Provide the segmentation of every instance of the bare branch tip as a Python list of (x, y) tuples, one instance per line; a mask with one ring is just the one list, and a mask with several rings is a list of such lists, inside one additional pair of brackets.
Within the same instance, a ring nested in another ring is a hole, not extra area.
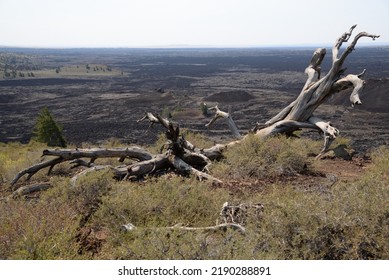
[(363, 77), (366, 72), (366, 69), (362, 69), (364, 70), (359, 74), (356, 76), (359, 78)]

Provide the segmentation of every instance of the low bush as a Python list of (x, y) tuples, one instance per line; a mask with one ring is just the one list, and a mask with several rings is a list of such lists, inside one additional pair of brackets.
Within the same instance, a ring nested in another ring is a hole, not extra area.
[(259, 179), (268, 178), (274, 178), (278, 176), (283, 176), (294, 175), (303, 172), (311, 161), (308, 157), (309, 153), (314, 149), (312, 144), (305, 140), (287, 138), (283, 136), (269, 138), (265, 140), (260, 139), (254, 135), (249, 135), (243, 142), (238, 145), (232, 146), (225, 154), (225, 160), (213, 166), (212, 171), (215, 177), (235, 179), (244, 179), (255, 178)]
[(0, 259), (71, 259), (82, 258), (77, 252), (78, 247), (75, 241), (74, 237), (77, 231), (79, 218), (77, 213), (67, 199), (65, 192), (66, 188), (54, 188), (43, 193), (38, 201), (32, 200), (12, 200), (0, 202)]

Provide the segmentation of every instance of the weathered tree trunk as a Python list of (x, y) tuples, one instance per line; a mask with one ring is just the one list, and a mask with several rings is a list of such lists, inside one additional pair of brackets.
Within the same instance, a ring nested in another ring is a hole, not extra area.
[(364, 32), (359, 33), (345, 50), (342, 54), (338, 54), (343, 43), (348, 41), (356, 25), (350, 28), (349, 32), (344, 33), (336, 42), (332, 50), (332, 65), (330, 70), (325, 76), (321, 78), (321, 70), (320, 66), (326, 54), (326, 50), (322, 48), (317, 49), (314, 53), (310, 63), (305, 72), (308, 76), (305, 84), (297, 99), (287, 106), (278, 114), (267, 122), (266, 126), (256, 132), (257, 135), (263, 137), (281, 133), (290, 133), (301, 128), (305, 128), (316, 129), (322, 132), (324, 136), (324, 147), (319, 155), (327, 151), (332, 141), (339, 135), (339, 130), (334, 127), (328, 122), (326, 122), (313, 116), (314, 111), (331, 95), (341, 90), (353, 87), (354, 89), (350, 97), (352, 106), (362, 104), (359, 97), (359, 94), (363, 88), (364, 82), (361, 78), (365, 71), (358, 75), (349, 75), (340, 79), (345, 70), (341, 68), (348, 55), (353, 51), (358, 40), (363, 37), (378, 38), (378, 35), (374, 35)]
[(212, 120), (207, 124), (205, 125), (208, 129), (213, 123), (214, 125), (215, 121), (221, 118), (225, 119), (231, 131), (233, 136), (237, 138), (241, 138), (241, 134), (240, 134), (236, 125), (231, 116), (231, 112), (227, 113), (222, 111), (217, 107), (219, 106), (216, 106), (209, 109), (211, 111), (215, 111), (215, 114)]
[(108, 157), (120, 158), (120, 162), (123, 162), (125, 158), (136, 159), (140, 161), (152, 159), (153, 155), (152, 154), (139, 147), (128, 147), (126, 148), (102, 148), (80, 149), (52, 149), (43, 151), (43, 156), (55, 156), (63, 158), (65, 160), (71, 160), (81, 158), (91, 158), (90, 163), (92, 163), (98, 158), (110, 158)]
[(46, 190), (52, 187), (53, 186), (49, 183), (37, 183), (39, 184), (35, 184), (24, 186), (20, 188), (19, 188), (13, 192), (12, 197), (15, 198), (30, 194), (39, 191)]

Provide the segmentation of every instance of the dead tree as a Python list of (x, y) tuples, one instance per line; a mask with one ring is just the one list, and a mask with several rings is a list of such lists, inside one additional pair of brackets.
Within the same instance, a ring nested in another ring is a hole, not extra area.
[(221, 118), (225, 119), (231, 131), (233, 136), (237, 138), (241, 138), (241, 134), (240, 134), (238, 129), (236, 125), (231, 116), (231, 112), (229, 112), (227, 113), (220, 110), (217, 105), (208, 109), (211, 111), (215, 111), (215, 114), (211, 121), (205, 125), (207, 128), (212, 126), (216, 121), (217, 120)]
[[(65, 162), (73, 164), (72, 168), (77, 167), (86, 167), (87, 169), (74, 176), (71, 181), (72, 185), (75, 185), (78, 178), (92, 171), (102, 170), (107, 168), (112, 170), (115, 178), (120, 179), (139, 178), (147, 175), (165, 171), (172, 170), (184, 175), (193, 175), (200, 180), (206, 179), (216, 183), (221, 183), (222, 181), (206, 173), (212, 160), (219, 158), (222, 154), (222, 150), (217, 145), (209, 149), (202, 150), (197, 148), (180, 134), (180, 128), (168, 120), (156, 115), (150, 113), (146, 113), (145, 117), (139, 121), (147, 119), (153, 124), (161, 124), (166, 130), (167, 143), (163, 146), (166, 151), (155, 155), (150, 153), (139, 147), (115, 148), (106, 149), (104, 148), (80, 149), (60, 149), (44, 150), (42, 156), (54, 156), (55, 158), (41, 162), (19, 172), (11, 182), (11, 185), (16, 184), (20, 178), (27, 174), (27, 181), (40, 170), (49, 167), (48, 173), (49, 175), (55, 165)], [(111, 157), (117, 157), (121, 163), (126, 159), (132, 160), (131, 164), (117, 166), (105, 165), (96, 165), (95, 160), (99, 158), (109, 158)], [(82, 159), (87, 157), (89, 161)]]
[[(307, 75), (307, 79), (298, 97), (275, 116), (264, 124), (258, 124), (252, 129), (258, 137), (264, 138), (278, 134), (285, 134), (290, 135), (295, 131), (304, 128), (317, 130), (324, 136), (324, 145), (317, 157), (319, 157), (326, 152), (333, 141), (339, 134), (339, 130), (330, 123), (323, 120), (313, 115), (315, 110), (327, 99), (334, 94), (349, 88), (353, 88), (350, 98), (351, 106), (363, 104), (359, 98), (359, 94), (363, 89), (365, 82), (361, 79), (366, 71), (356, 75), (352, 74), (342, 77), (346, 69), (342, 68), (343, 64), (348, 56), (354, 49), (359, 39), (363, 37), (369, 37), (374, 40), (380, 36), (365, 32), (361, 32), (355, 36), (353, 40), (341, 54), (340, 51), (342, 44), (348, 42), (356, 25), (355, 25), (337, 39), (332, 49), (332, 65), (328, 73), (323, 77), (321, 77), (321, 64), (326, 54), (326, 48), (319, 48), (314, 52), (308, 67), (304, 70)], [(207, 127), (225, 114), (224, 119), (230, 115), (217, 109), (214, 119), (207, 125)], [(232, 130), (234, 135), (237, 134)]]
[(327, 151), (331, 143), (339, 135), (339, 130), (331, 125), (331, 123), (320, 119), (313, 115), (314, 111), (330, 96), (345, 89), (353, 88), (350, 98), (352, 106), (362, 104), (359, 95), (363, 88), (365, 82), (361, 79), (365, 72), (365, 70), (361, 73), (357, 75), (352, 74), (342, 77), (345, 71), (342, 67), (347, 57), (354, 49), (359, 39), (363, 37), (369, 37), (374, 40), (380, 36), (364, 32), (357, 34), (353, 40), (341, 54), (340, 49), (343, 43), (348, 42), (356, 25), (354, 25), (345, 33), (337, 39), (332, 49), (332, 65), (328, 73), (323, 77), (321, 77), (321, 64), (326, 54), (326, 49), (320, 48), (315, 51), (309, 64), (305, 71), (308, 77), (306, 82), (302, 90), (296, 100), (291, 103), (273, 118), (266, 122), (266, 127), (257, 130), (256, 135), (264, 137), (281, 133), (290, 133), (302, 128), (315, 129), (323, 133), (324, 139), (324, 144), (319, 156), (323, 153)]
[[(199, 149), (184, 138), (178, 126), (170, 121), (152, 113), (147, 113), (140, 121), (146, 120), (150, 121), (150, 126), (154, 124), (161, 124), (166, 130), (166, 137), (168, 141), (165, 147), (166, 151), (156, 155), (151, 154), (141, 148), (135, 147), (117, 149), (61, 150), (45, 150), (42, 155), (55, 156), (55, 158), (32, 166), (18, 173), (10, 184), (14, 185), (23, 175), (28, 174), (28, 179), (41, 169), (49, 167), (49, 173), (55, 165), (66, 161), (70, 161), (77, 166), (82, 166), (96, 170), (104, 168), (111, 168), (114, 172), (115, 176), (120, 179), (135, 178), (149, 174), (153, 174), (163, 170), (174, 170), (182, 174), (191, 174), (200, 179), (207, 179), (217, 183), (222, 182), (206, 173), (212, 160), (219, 159), (223, 156), (223, 151), (229, 147), (240, 143), (245, 137), (241, 138), (240, 134), (229, 113), (222, 112), (217, 106), (213, 108), (216, 116), (207, 124), (208, 128), (218, 119), (222, 118), (226, 120), (234, 136), (241, 139), (225, 144), (218, 144), (206, 149)], [(304, 128), (317, 130), (324, 135), (324, 144), (319, 156), (326, 152), (332, 142), (339, 135), (339, 130), (325, 121), (313, 115), (315, 111), (328, 97), (345, 89), (353, 88), (350, 98), (352, 106), (362, 104), (359, 95), (364, 86), (363, 76), (366, 70), (357, 75), (351, 74), (343, 77), (345, 70), (342, 66), (348, 56), (354, 49), (359, 39), (363, 37), (378, 38), (379, 36), (364, 32), (358, 33), (344, 51), (340, 53), (342, 44), (348, 42), (356, 25), (338, 38), (332, 49), (332, 65), (328, 73), (322, 77), (321, 64), (326, 54), (326, 49), (320, 48), (315, 51), (309, 64), (305, 71), (307, 79), (298, 97), (275, 116), (264, 124), (258, 125), (251, 131), (257, 136), (263, 138), (278, 134), (291, 134), (295, 131)], [(118, 157), (122, 162), (127, 158), (137, 161), (130, 164), (116, 167), (108, 166), (95, 166), (94, 161), (101, 157)], [(83, 160), (82, 158), (90, 158), (89, 162)]]

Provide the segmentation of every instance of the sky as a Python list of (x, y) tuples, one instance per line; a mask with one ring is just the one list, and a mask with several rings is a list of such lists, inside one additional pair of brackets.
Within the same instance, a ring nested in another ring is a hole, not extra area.
[[(364, 31), (381, 35), (376, 43), (382, 44), (389, 43), (389, 0), (354, 0), (350, 1), (336, 0), (319, 1), (309, 0), (180, 0), (0, 0), (0, 46), (61, 48), (74, 47), (261, 47), (265, 46), (330, 45), (353, 24), (359, 24), (355, 32)], [(362, 38), (363, 43), (374, 45), (369, 38)]]

